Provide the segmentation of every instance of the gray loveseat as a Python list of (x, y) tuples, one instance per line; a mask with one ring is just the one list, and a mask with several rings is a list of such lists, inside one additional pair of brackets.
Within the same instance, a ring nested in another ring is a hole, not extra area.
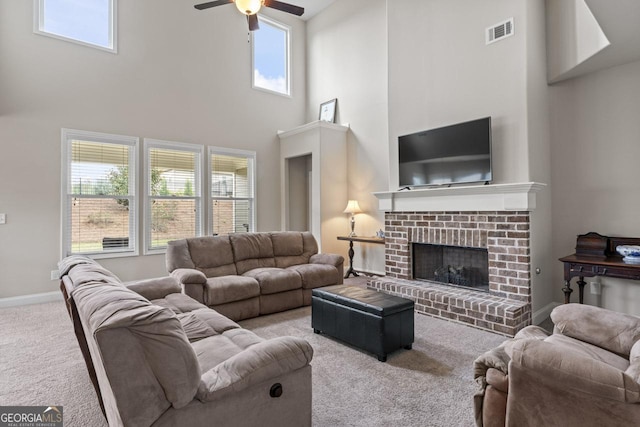
[(335, 254), (318, 254), (317, 242), (310, 232), (283, 232), (239, 233), (234, 234), (183, 239), (169, 242), (166, 254), (167, 269), (181, 284), (185, 294), (234, 320), (240, 320), (299, 307), (311, 304), (311, 293), (314, 288), (343, 283), (343, 257)]
[(124, 284), (114, 275), (89, 258), (69, 257), (58, 263), (62, 276), (61, 285), (78, 340), (103, 410), (110, 426), (254, 426), (311, 425), (311, 362), (313, 350), (305, 340), (293, 337), (286, 337), (264, 340), (224, 316), (181, 293), (180, 285), (172, 278), (152, 279)]

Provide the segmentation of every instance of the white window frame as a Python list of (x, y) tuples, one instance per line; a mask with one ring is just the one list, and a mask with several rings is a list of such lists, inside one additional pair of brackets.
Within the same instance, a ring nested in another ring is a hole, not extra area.
[(249, 232), (256, 232), (256, 217), (257, 195), (256, 181), (257, 169), (256, 152), (254, 151), (209, 146), (207, 160), (207, 181), (210, 188), (211, 186), (211, 177), (214, 172), (211, 163), (211, 159), (213, 155), (224, 155), (240, 157), (244, 157), (251, 160), (251, 167), (248, 172), (249, 176), (248, 179), (251, 183), (252, 197), (216, 197), (212, 195), (212, 188), (208, 189), (207, 197), (208, 229), (208, 234), (211, 235), (215, 232), (213, 224), (214, 217), (213, 208), (213, 203), (215, 200), (230, 201), (249, 201)]
[[(166, 247), (152, 247), (151, 228), (151, 200), (156, 199), (179, 200), (189, 200), (194, 199), (196, 207), (195, 218), (196, 227), (195, 232), (195, 236), (184, 236), (187, 237), (198, 237), (203, 235), (203, 208), (202, 163), (204, 155), (204, 147), (200, 145), (180, 142), (168, 141), (145, 138), (144, 143), (144, 222), (143, 226), (144, 232), (144, 254), (151, 254), (166, 253)], [(151, 196), (150, 163), (149, 153), (151, 148), (156, 148), (180, 151), (192, 152), (196, 154), (196, 158), (194, 164), (194, 181), (193, 186), (194, 192), (194, 196)]]
[(109, 9), (109, 38), (110, 46), (103, 46), (69, 37), (49, 32), (44, 29), (44, 13), (45, 9), (44, 4), (45, 0), (33, 0), (33, 29), (34, 33), (45, 36), (73, 43), (97, 49), (116, 54), (117, 52), (117, 0), (107, 0), (110, 2)]
[[(62, 222), (61, 227), (62, 234), (61, 243), (62, 258), (72, 254), (82, 254), (96, 259), (135, 256), (139, 254), (137, 239), (139, 218), (137, 190), (138, 182), (138, 174), (137, 159), (139, 143), (139, 138), (130, 136), (118, 135), (79, 130), (63, 128), (61, 132), (62, 154), (61, 195), (61, 218)], [(73, 253), (70, 230), (71, 224), (71, 207), (74, 199), (80, 196), (72, 194), (70, 181), (72, 160), (72, 149), (71, 144), (73, 140), (79, 140), (128, 146), (129, 150), (128, 180), (130, 196), (87, 196), (87, 198), (114, 198), (121, 199), (125, 198), (129, 200), (129, 247), (118, 250), (111, 250), (107, 252), (83, 252)]]
[(286, 53), (285, 58), (286, 62), (285, 69), (286, 74), (285, 78), (286, 82), (286, 93), (279, 92), (258, 86), (256, 86), (255, 81), (255, 32), (251, 32), (251, 80), (253, 89), (290, 98), (292, 97), (291, 56), (291, 27), (259, 14), (259, 22), (276, 27), (282, 30), (286, 33)]

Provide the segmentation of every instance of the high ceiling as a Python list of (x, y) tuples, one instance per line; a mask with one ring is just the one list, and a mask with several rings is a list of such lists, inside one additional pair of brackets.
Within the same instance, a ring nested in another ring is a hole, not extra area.
[(304, 8), (305, 12), (301, 18), (306, 21), (333, 3), (335, 0), (280, 0), (288, 3), (293, 4)]

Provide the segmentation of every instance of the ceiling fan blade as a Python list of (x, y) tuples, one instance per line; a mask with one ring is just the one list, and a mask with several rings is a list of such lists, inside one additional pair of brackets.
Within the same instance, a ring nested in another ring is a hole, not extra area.
[(255, 15), (247, 15), (247, 19), (249, 28), (250, 31), (254, 31), (259, 29), (259, 24), (257, 14), (253, 14)]
[(217, 6), (224, 5), (224, 4), (233, 3), (234, 0), (215, 0), (217, 1), (213, 1), (196, 5), (194, 7), (199, 10), (202, 10)]
[(299, 16), (302, 16), (304, 12), (304, 8), (286, 3), (274, 0), (264, 0), (264, 6), (276, 9), (285, 12)]

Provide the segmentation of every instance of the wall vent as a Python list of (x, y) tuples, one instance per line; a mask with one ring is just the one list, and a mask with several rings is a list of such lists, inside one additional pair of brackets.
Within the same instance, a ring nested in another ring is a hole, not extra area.
[(514, 21), (513, 16), (512, 18), (487, 28), (486, 31), (486, 45), (499, 41), (514, 34)]

